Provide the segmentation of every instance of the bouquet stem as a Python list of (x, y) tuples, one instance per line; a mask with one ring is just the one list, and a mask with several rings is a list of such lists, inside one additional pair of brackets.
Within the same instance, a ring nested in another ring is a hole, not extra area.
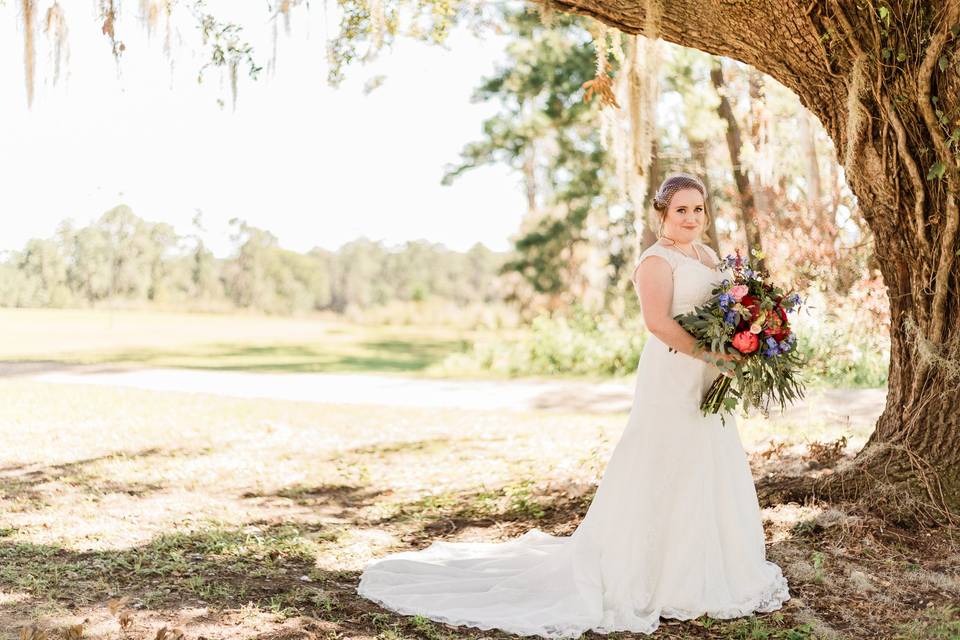
[(700, 409), (705, 413), (718, 413), (724, 405), (724, 401), (733, 379), (721, 373), (712, 383), (700, 405)]

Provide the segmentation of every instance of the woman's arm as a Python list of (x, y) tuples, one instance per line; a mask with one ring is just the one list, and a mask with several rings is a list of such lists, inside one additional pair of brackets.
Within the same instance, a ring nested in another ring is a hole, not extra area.
[[(729, 354), (717, 354), (697, 347), (695, 337), (684, 329), (669, 313), (672, 304), (673, 278), (671, 266), (662, 256), (649, 256), (641, 261), (634, 274), (634, 284), (640, 299), (641, 309), (646, 327), (650, 332), (667, 345), (682, 353), (703, 360), (716, 368), (725, 375), (732, 376), (730, 372), (722, 370), (717, 365), (722, 361), (738, 360), (741, 356), (737, 353)], [(660, 258), (654, 260), (648, 258)]]

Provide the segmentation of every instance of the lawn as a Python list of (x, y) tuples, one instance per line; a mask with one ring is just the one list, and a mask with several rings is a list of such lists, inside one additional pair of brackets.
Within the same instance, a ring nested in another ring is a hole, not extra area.
[[(305, 403), (48, 383), (8, 377), (0, 383), (0, 635), (12, 639), (31, 624), (33, 637), (156, 638), (160, 629), (189, 638), (410, 638), (509, 637), (498, 633), (456, 629), (421, 618), (397, 616), (354, 595), (359, 572), (367, 561), (389, 551), (423, 547), (433, 540), (505, 540), (536, 526), (555, 535), (571, 533), (585, 512), (611, 450), (626, 422), (626, 414), (612, 414), (426, 409)], [(889, 528), (854, 510), (816, 504), (764, 505), (769, 558), (783, 566), (794, 598), (779, 612), (734, 620), (663, 621), (656, 638), (956, 638), (960, 631), (960, 581), (956, 531), (912, 532)], [(775, 435), (760, 417), (740, 424), (756, 476), (789, 463), (816, 472), (833, 462), (827, 449), (810, 448), (801, 424), (778, 423)], [(818, 424), (816, 437), (863, 442), (865, 426)]]
[(464, 351), (480, 332), (442, 326), (363, 325), (328, 316), (294, 318), (236, 314), (213, 314), (118, 310), (0, 309), (0, 334), (6, 337), (0, 348), (0, 361), (45, 361), (94, 364), (109, 363), (156, 367), (169, 367), (276, 372), (355, 372), (376, 371), (384, 374), (425, 375), (430, 366), (440, 362), (449, 354)]

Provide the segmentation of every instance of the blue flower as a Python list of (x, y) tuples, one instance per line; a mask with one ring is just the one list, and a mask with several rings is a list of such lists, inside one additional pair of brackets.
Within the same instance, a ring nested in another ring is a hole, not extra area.
[(754, 276), (754, 271), (748, 268), (745, 268), (744, 273), (745, 276), (749, 278), (753, 278)]
[(766, 339), (766, 343), (772, 348), (776, 347), (777, 346), (777, 342), (772, 336), (768, 336)]
[(725, 310), (732, 300), (732, 296), (728, 293), (722, 293), (719, 297), (719, 304), (721, 308)]
[(725, 323), (731, 325), (735, 325), (737, 321), (739, 314), (734, 310), (730, 310), (725, 314), (724, 321)]

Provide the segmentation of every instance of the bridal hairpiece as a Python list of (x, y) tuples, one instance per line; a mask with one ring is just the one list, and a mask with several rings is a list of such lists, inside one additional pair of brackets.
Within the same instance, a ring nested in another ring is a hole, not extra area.
[(661, 184), (653, 198), (654, 208), (658, 211), (665, 211), (667, 208), (671, 199), (676, 192), (683, 189), (692, 188), (696, 189), (705, 196), (707, 191), (705, 186), (701, 179), (692, 174), (684, 172), (676, 172), (667, 176)]

